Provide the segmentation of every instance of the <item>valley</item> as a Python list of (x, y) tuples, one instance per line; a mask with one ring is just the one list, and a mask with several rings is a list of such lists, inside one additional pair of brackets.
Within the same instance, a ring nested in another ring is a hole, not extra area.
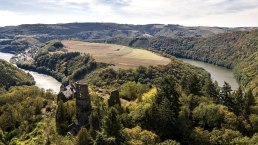
[[(157, 24), (143, 25), (134, 25), (106, 23), (70, 23), (68, 24), (38, 24), (14, 26), (0, 28), (1, 35), (0, 51), (13, 54), (0, 53), (0, 58), (7, 60), (13, 57), (12, 62), (24, 71), (19, 70), (9, 63), (3, 61), (3, 75), (1, 75), (2, 84), (0, 88), (0, 144), (64, 144), (71, 145), (76, 144), (109, 145), (136, 144), (164, 145), (171, 144), (175, 145), (238, 144), (252, 144), (257, 141), (258, 123), (257, 107), (258, 103), (257, 92), (257, 32), (256, 28), (188, 27), (177, 25), (161, 25)], [(11, 85), (4, 76), (13, 79)], [(13, 74), (11, 70), (22, 75)], [(41, 88), (54, 90), (42, 90)]]
[[(35, 81), (35, 86), (39, 87), (39, 88), (47, 90), (50, 89), (55, 93), (59, 93), (60, 89), (61, 83), (57, 81), (57, 80), (50, 76), (42, 74), (40, 74), (36, 72), (26, 70), (22, 70), (25, 72), (31, 74)], [(8, 62), (10, 61), (10, 59), (15, 55), (11, 54), (5, 53), (0, 52), (0, 59), (2, 59)]]

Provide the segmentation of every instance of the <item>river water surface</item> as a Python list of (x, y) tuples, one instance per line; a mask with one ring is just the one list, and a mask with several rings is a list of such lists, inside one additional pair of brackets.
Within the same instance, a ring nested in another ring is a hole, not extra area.
[(234, 77), (233, 72), (232, 70), (222, 67), (207, 63), (199, 61), (188, 59), (183, 59), (179, 58), (185, 62), (195, 66), (204, 68), (206, 71), (210, 73), (211, 77), (215, 82), (215, 79), (218, 83), (218, 85), (222, 87), (225, 81), (231, 85), (232, 90), (236, 90), (237, 89), (239, 85)]
[[(217, 81), (219, 86), (223, 86), (224, 82), (224, 81), (229, 83), (234, 91), (235, 90), (238, 88), (239, 85), (234, 77), (232, 70), (217, 66), (212, 64), (206, 63), (199, 61), (192, 60), (188, 59), (180, 59), (183, 60), (185, 62), (195, 66), (204, 68), (205, 70), (211, 74), (211, 77), (212, 79)], [(36, 82), (36, 86), (37, 86), (40, 88), (47, 89), (51, 89), (55, 92), (58, 93), (60, 89), (61, 83), (52, 77), (47, 75), (41, 74), (34, 72), (25, 70), (25, 72), (29, 72), (34, 78)], [(9, 61), (13, 55), (14, 54), (2, 53), (0, 51), (0, 59), (5, 59), (3, 60)]]
[[(35, 86), (37, 86), (37, 87), (45, 89), (45, 90), (50, 89), (54, 91), (56, 93), (58, 93), (60, 90), (61, 83), (57, 81), (57, 80), (50, 76), (42, 74), (40, 74), (36, 72), (24, 70), (24, 71), (29, 73), (33, 76), (36, 83)], [(13, 54), (5, 53), (0, 52), (0, 59), (3, 59), (9, 62), (10, 59), (14, 56)]]

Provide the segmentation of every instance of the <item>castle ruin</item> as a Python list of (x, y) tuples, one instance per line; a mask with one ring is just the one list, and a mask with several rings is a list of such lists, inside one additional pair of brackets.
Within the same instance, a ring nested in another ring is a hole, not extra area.
[(82, 126), (87, 127), (88, 123), (88, 119), (90, 115), (92, 108), (91, 104), (91, 100), (88, 89), (88, 85), (83, 83), (80, 83), (76, 82), (75, 85), (75, 89), (74, 96), (76, 99), (76, 117), (77, 121), (75, 122), (75, 126), (73, 128), (70, 132), (71, 134), (76, 135), (79, 131)]
[(81, 83), (77, 83), (75, 84), (76, 88), (75, 96), (76, 100), (76, 117), (79, 125), (81, 126), (85, 126), (88, 122), (88, 118), (90, 114), (92, 109), (90, 95), (89, 96), (88, 85), (86, 84)]

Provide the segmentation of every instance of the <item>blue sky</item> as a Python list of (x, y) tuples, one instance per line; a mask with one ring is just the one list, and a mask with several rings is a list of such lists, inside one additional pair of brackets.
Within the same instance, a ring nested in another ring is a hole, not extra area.
[(141, 24), (155, 23), (170, 24), (179, 24), (189, 26), (224, 26), (228, 27), (251, 26), (258, 26), (258, 0), (0, 0), (0, 26), (25, 24), (40, 23), (52, 23), (85, 22), (113, 22), (118, 23)]

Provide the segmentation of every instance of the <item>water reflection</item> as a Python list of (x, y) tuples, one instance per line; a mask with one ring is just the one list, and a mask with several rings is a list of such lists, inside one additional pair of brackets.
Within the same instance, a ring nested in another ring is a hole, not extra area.
[(211, 77), (212, 79), (217, 81), (219, 86), (223, 86), (224, 82), (224, 81), (230, 84), (232, 88), (232, 90), (236, 90), (237, 89), (239, 85), (234, 77), (233, 71), (232, 70), (221, 67), (211, 64), (199, 61), (188, 59), (180, 59), (183, 60), (185, 62), (195, 66), (204, 68), (205, 70), (211, 74)]

